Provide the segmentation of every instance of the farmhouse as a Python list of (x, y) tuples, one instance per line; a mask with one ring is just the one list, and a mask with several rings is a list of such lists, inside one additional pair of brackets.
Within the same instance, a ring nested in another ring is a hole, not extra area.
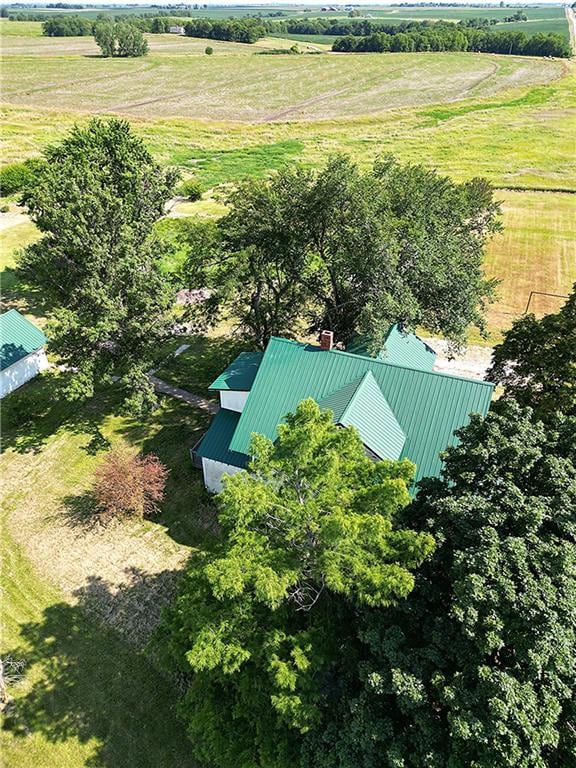
[(44, 349), (47, 340), (44, 334), (32, 323), (25, 318), (14, 308), (0, 315), (0, 399), (16, 389), (48, 367), (48, 363)]
[(183, 26), (179, 25), (169, 26), (169, 33), (179, 35), (185, 35), (185, 30)]
[(487, 414), (494, 386), (486, 382), (461, 378), (433, 371), (435, 352), (415, 335), (404, 333), (393, 325), (388, 334), (384, 350), (375, 357), (369, 356), (361, 342), (342, 352), (332, 347), (332, 333), (323, 332), (320, 346), (272, 337), (264, 353), (241, 353), (209, 387), (220, 393), (220, 408), (208, 430), (192, 452), (195, 465), (202, 468), (205, 486), (216, 493), (222, 489), (222, 474), (234, 474), (245, 467), (249, 459), (249, 446), (252, 433), (257, 432), (274, 440), (278, 423), (304, 399), (311, 397), (322, 407), (333, 411), (336, 424), (357, 427), (368, 455), (375, 460), (408, 458), (417, 465), (416, 480), (439, 474), (441, 467), (440, 452), (457, 441), (453, 432), (468, 423), (470, 413)]

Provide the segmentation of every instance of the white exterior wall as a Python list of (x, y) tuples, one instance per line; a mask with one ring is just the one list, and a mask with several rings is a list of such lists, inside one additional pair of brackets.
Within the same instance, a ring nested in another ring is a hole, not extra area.
[(0, 372), (0, 398), (1, 398), (18, 388), (42, 371), (50, 366), (43, 348), (31, 353), (7, 368)]
[(243, 470), (239, 467), (235, 466), (202, 457), (202, 467), (205, 487), (211, 492), (218, 493), (223, 489), (222, 478), (222, 474), (234, 474)]
[(249, 393), (248, 391), (232, 391), (220, 390), (220, 404), (222, 408), (237, 412), (242, 412), (246, 403)]

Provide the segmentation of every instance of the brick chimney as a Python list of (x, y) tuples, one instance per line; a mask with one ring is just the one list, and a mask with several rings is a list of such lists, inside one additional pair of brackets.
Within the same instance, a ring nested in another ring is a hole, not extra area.
[(320, 346), (322, 350), (332, 350), (334, 343), (334, 335), (332, 331), (327, 330), (323, 330), (320, 335)]

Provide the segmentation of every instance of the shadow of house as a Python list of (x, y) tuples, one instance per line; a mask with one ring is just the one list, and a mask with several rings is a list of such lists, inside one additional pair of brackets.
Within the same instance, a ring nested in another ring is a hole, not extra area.
[[(160, 673), (151, 659), (124, 643), (116, 633), (100, 625), (85, 612), (94, 613), (94, 604), (103, 605), (119, 600), (123, 602), (125, 611), (134, 611), (145, 591), (158, 592), (150, 578), (134, 572), (133, 581), (120, 596), (111, 594), (108, 586), (95, 577), (78, 593), (79, 605), (57, 603), (46, 609), (39, 621), (26, 624), (21, 628), (22, 646), (8, 651), (11, 657), (26, 660), (26, 675), (31, 683), (22, 694), (14, 690), (15, 701), (4, 726), (15, 739), (25, 739), (36, 732), (54, 744), (76, 738), (80, 743), (94, 745), (94, 752), (84, 764), (92, 768), (195, 768), (189, 744), (175, 713), (176, 693), (172, 682)], [(173, 578), (173, 573), (156, 574), (152, 581), (164, 582)]]

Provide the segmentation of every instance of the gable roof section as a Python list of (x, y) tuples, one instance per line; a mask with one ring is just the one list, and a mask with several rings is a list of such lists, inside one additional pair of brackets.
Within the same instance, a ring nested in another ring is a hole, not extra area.
[(251, 387), (257, 372), (264, 353), (260, 352), (242, 352), (237, 357), (217, 378), (209, 387), (210, 390), (239, 391), (249, 391)]
[(452, 432), (468, 423), (470, 412), (487, 413), (494, 385), (486, 382), (465, 379), (435, 372), (420, 371), (390, 364), (379, 360), (334, 350), (326, 351), (314, 346), (272, 337), (269, 343), (230, 444), (231, 451), (247, 454), (252, 432), (258, 432), (275, 440), (277, 426), (289, 412), (293, 411), (301, 400), (312, 396), (318, 403), (370, 370), (406, 438), (400, 458), (407, 457), (417, 465), (416, 480), (439, 474), (441, 466), (439, 455), (447, 446), (456, 442)]
[(436, 358), (436, 352), (414, 333), (405, 332), (400, 329), (397, 323), (389, 327), (385, 338), (384, 347), (377, 353), (373, 355), (368, 354), (369, 339), (365, 337), (357, 337), (352, 343), (347, 346), (347, 352), (359, 355), (373, 357), (384, 361), (388, 363), (421, 370), (432, 371)]
[(407, 333), (400, 330), (397, 325), (392, 325), (385, 340), (385, 348), (379, 353), (378, 358), (383, 360), (387, 363), (428, 371), (432, 371), (436, 360), (436, 352), (414, 333)]
[(392, 410), (381, 391), (371, 371), (367, 371), (363, 376), (353, 381), (322, 400), (319, 404), (321, 408), (331, 410), (334, 414), (334, 420), (338, 425), (356, 427), (365, 446), (380, 459), (399, 459), (406, 440), (406, 436), (397, 421)]
[(33, 352), (43, 347), (47, 341), (46, 335), (32, 323), (25, 318), (14, 308), (0, 315), (0, 369), (4, 370)]

